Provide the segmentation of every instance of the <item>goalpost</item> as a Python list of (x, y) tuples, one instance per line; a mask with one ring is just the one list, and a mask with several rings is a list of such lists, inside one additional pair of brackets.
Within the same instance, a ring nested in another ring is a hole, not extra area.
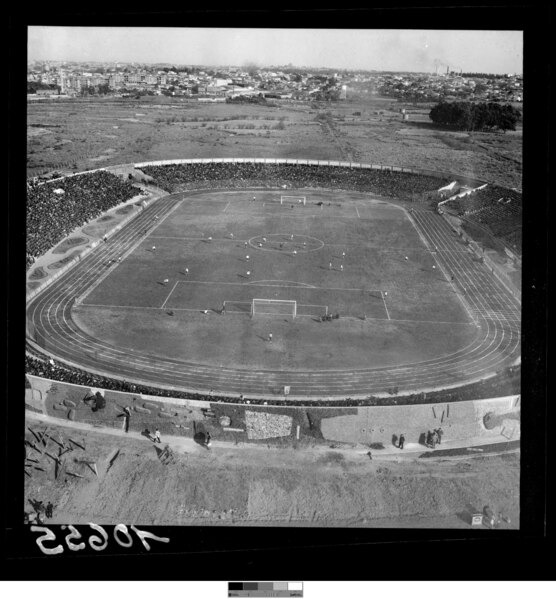
[(287, 203), (302, 203), (305, 207), (306, 203), (306, 196), (297, 196), (281, 195), (280, 199), (280, 203), (282, 204)]
[(260, 315), (284, 315), (288, 316), (291, 315), (294, 319), (297, 315), (297, 302), (294, 300), (279, 300), (269, 299), (253, 298), (251, 305), (251, 316)]

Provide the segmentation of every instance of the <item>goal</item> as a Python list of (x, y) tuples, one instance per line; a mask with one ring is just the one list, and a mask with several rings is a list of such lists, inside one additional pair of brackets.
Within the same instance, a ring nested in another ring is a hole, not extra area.
[(281, 204), (288, 203), (301, 203), (306, 206), (306, 196), (297, 196), (281, 195), (280, 202)]
[(291, 315), (294, 319), (297, 315), (297, 302), (294, 300), (278, 300), (254, 298), (251, 305), (251, 316), (260, 315)]

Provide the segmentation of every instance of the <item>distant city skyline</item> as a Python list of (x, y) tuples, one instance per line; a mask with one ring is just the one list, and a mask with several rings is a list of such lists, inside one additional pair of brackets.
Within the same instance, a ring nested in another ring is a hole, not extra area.
[(218, 66), (253, 66), (292, 65), (298, 67), (364, 70), (429, 72), (444, 71), (449, 67), (455, 71), (493, 73), (523, 73), (523, 32), (515, 31), (335, 29), (185, 28), (74, 27), (34, 26), (28, 28), (28, 60), (89, 62), (154, 63)]

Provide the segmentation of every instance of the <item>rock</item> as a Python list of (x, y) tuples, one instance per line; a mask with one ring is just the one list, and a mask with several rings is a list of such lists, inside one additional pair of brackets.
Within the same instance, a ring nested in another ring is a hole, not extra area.
[(136, 405), (135, 407), (134, 405), (134, 411), (145, 414), (150, 414), (151, 412), (151, 410)]
[(67, 418), (72, 421), (75, 420), (75, 415), (76, 413), (74, 409), (70, 409), (67, 415)]
[(231, 425), (231, 421), (230, 417), (226, 416), (221, 416), (219, 420), (220, 425), (224, 427), (227, 427)]
[(144, 408), (151, 409), (157, 409), (159, 406), (155, 404), (147, 402), (144, 402), (143, 405)]
[(76, 403), (70, 400), (66, 399), (64, 399), (63, 402), (64, 406), (72, 408), (74, 408), (76, 407)]
[(160, 417), (169, 418), (171, 418), (175, 416), (175, 414), (173, 413), (161, 411), (160, 410), (159, 415)]

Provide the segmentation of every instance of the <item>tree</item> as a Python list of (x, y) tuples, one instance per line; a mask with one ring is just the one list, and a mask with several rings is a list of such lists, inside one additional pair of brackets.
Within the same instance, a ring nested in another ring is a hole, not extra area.
[(510, 105), (503, 105), (494, 102), (473, 104), (469, 102), (441, 102), (430, 109), (429, 118), (435, 123), (450, 126), (462, 130), (488, 130), (499, 129), (503, 131), (510, 130), (515, 130), (515, 126), (520, 117), (521, 113)]

